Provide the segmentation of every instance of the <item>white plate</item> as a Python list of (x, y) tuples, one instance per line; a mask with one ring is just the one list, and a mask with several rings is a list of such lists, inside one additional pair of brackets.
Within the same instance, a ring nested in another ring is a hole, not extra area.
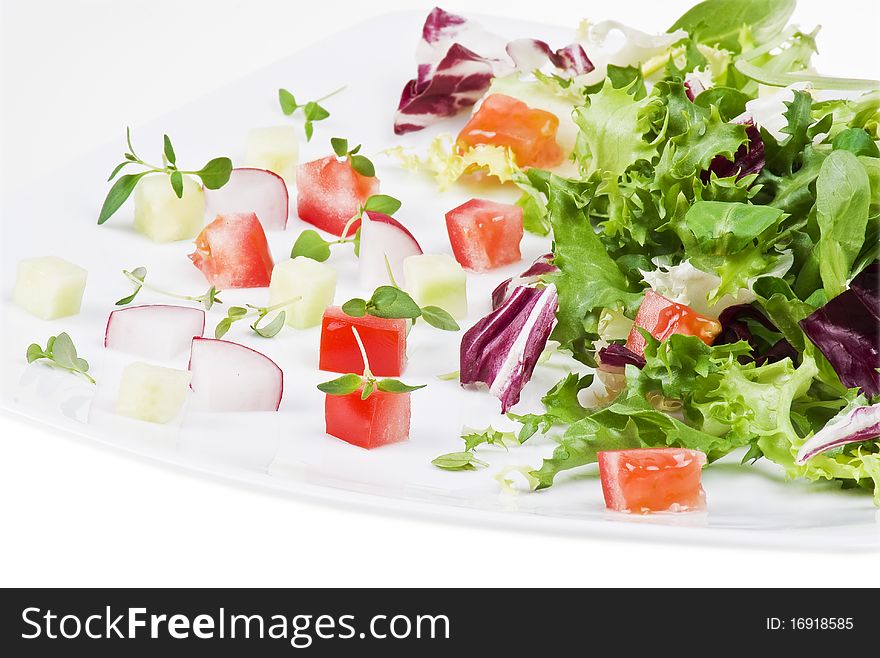
[[(228, 335), (268, 354), (285, 369), (285, 394), (279, 413), (206, 415), (189, 412), (171, 426), (156, 426), (115, 416), (111, 410), (119, 370), (129, 359), (102, 349), (103, 328), (114, 301), (130, 290), (120, 270), (145, 265), (154, 284), (180, 291), (203, 292), (206, 282), (185, 256), (192, 244), (156, 245), (131, 231), (132, 209), (129, 203), (102, 228), (94, 223), (108, 185), (105, 178), (124, 150), (122, 126), (119, 140), (82, 160), (42, 187), (20, 191), (4, 206), (2, 252), (2, 407), (47, 424), (153, 459), (297, 495), (482, 524), (500, 524), (539, 531), (680, 541), (850, 549), (880, 548), (878, 513), (865, 493), (841, 491), (834, 485), (785, 482), (772, 464), (742, 469), (734, 458), (704, 471), (708, 513), (639, 517), (606, 512), (593, 466), (559, 478), (557, 486), (541, 493), (514, 495), (502, 492), (493, 476), (505, 465), (536, 464), (554, 448), (550, 441), (537, 439), (509, 452), (486, 450), (492, 468), (477, 472), (447, 473), (430, 465), (433, 456), (460, 449), (461, 426), (508, 428), (511, 424), (498, 414), (498, 402), (485, 393), (465, 391), (435, 376), (457, 369), (458, 337), (418, 325), (410, 335), (406, 382), (429, 384), (428, 389), (414, 393), (411, 440), (368, 452), (329, 437), (323, 433), (323, 397), (314, 385), (330, 377), (316, 369), (319, 330), (285, 331), (273, 340), (262, 340), (237, 327)], [(400, 89), (414, 72), (413, 49), (424, 15), (403, 12), (379, 17), (238, 81), (133, 133), (138, 152), (157, 158), (163, 131), (172, 135), (180, 161), (197, 166), (210, 157), (223, 154), (241, 162), (245, 135), (249, 127), (289, 123), (277, 108), (276, 89), (289, 86), (301, 98), (314, 98), (345, 84), (346, 91), (327, 103), (332, 118), (317, 125), (315, 138), (302, 149), (301, 161), (327, 154), (331, 135), (362, 143), (376, 163), (383, 190), (404, 201), (399, 215), (428, 252), (448, 252), (442, 213), (474, 195), (514, 199), (514, 191), (459, 188), (440, 195), (430, 181), (402, 171), (379, 151), (400, 143), (421, 150), (437, 132), (455, 132), (461, 122), (450, 121), (400, 140), (392, 134), (392, 117)], [(10, 303), (16, 263), (24, 256), (60, 255), (90, 270), (81, 315), (51, 322), (36, 320)], [(26, 366), (23, 356), (28, 344), (68, 330), (99, 382), (97, 389), (73, 377), (38, 364)], [(482, 21), (507, 37), (539, 37), (560, 45), (571, 41), (571, 31), (488, 17)], [(519, 265), (482, 276), (469, 276), (470, 325), (489, 310), (489, 291), (501, 280), (523, 269)], [(541, 394), (560, 378), (570, 364), (557, 357), (539, 369), (518, 410), (534, 408)], [(356, 285), (356, 266), (350, 253), (341, 248), (330, 261), (341, 274), (337, 303), (364, 292)], [(276, 260), (283, 259), (305, 224), (294, 218), (285, 232), (268, 234)], [(266, 290), (224, 292), (225, 303), (265, 303)], [(528, 236), (524, 242), (524, 263), (547, 250), (547, 241)], [(225, 312), (222, 305), (209, 314), (209, 332)], [(161, 301), (144, 290), (139, 302)], [(344, 44), (358, 44), (356, 54)]]

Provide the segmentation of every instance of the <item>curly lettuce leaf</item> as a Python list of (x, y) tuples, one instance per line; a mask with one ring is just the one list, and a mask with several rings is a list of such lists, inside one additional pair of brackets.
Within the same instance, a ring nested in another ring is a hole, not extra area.
[(629, 88), (616, 88), (613, 84), (606, 82), (600, 91), (590, 96), (588, 105), (575, 109), (574, 120), (580, 130), (574, 152), (586, 178), (597, 171), (617, 177), (639, 161), (650, 161), (657, 153), (657, 146), (643, 138), (651, 126), (651, 120), (659, 107), (653, 97), (647, 96), (639, 100), (629, 93)]
[(718, 108), (713, 105), (705, 119), (690, 122), (686, 131), (669, 140), (656, 167), (655, 180), (659, 189), (667, 189), (697, 176), (702, 172), (708, 170), (715, 157), (720, 156), (732, 161), (739, 147), (747, 142), (746, 126), (739, 124), (728, 123), (722, 120)]
[(410, 171), (427, 173), (433, 176), (440, 190), (444, 191), (465, 174), (479, 169), (487, 175), (496, 177), (500, 182), (509, 182), (521, 173), (513, 154), (508, 148), (491, 145), (477, 145), (459, 153), (456, 148), (454, 138), (448, 134), (441, 134), (433, 139), (424, 156), (412, 153), (400, 146), (387, 149), (385, 153), (398, 159), (402, 167)]
[(635, 312), (642, 299), (642, 293), (632, 289), (627, 279), (606, 250), (589, 219), (589, 203), (596, 189), (596, 181), (581, 183), (551, 175), (545, 178), (548, 213), (554, 236), (554, 263), (560, 271), (552, 277), (559, 295), (559, 308), (557, 312), (557, 324), (551, 337), (585, 363), (593, 365), (591, 352), (592, 341), (597, 337), (599, 315), (606, 308)]

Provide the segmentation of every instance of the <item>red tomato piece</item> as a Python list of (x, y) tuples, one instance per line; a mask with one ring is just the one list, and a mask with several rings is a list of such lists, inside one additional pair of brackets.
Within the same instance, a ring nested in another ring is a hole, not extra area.
[(626, 343), (627, 348), (638, 355), (643, 356), (646, 341), (637, 328), (644, 329), (656, 339), (662, 341), (675, 333), (697, 337), (710, 346), (722, 328), (718, 321), (700, 314), (685, 305), (674, 302), (648, 289), (640, 307)]
[[(375, 177), (365, 177), (354, 170), (348, 160), (341, 161), (333, 155), (299, 165), (297, 169), (297, 210), (300, 218), (320, 229), (340, 237), (346, 225), (371, 195), (379, 194), (379, 180)], [(353, 236), (360, 223), (358, 220), (349, 227), (348, 236)]]
[(462, 266), (476, 272), (482, 272), (521, 260), (520, 245), (523, 234), (523, 210), (519, 206), (478, 199), (472, 199), (464, 204), (447, 212), (445, 216), (448, 234), (455, 258)]
[(707, 461), (706, 455), (700, 451), (677, 448), (658, 448), (654, 449), (636, 449), (598, 452), (598, 462), (603, 492), (607, 508), (617, 511), (638, 513), (672, 511), (687, 511), (705, 508), (705, 495), (701, 485), (701, 468)]
[(361, 390), (347, 395), (325, 395), (325, 412), (326, 432), (331, 435), (349, 443), (367, 449), (375, 448), (382, 445), (404, 441), (409, 435), (411, 410), (409, 393), (389, 393), (376, 390), (365, 400), (361, 400)]
[(553, 114), (543, 110), (533, 109), (521, 101), (502, 94), (492, 94), (486, 98), (459, 134), (457, 140), (458, 148), (463, 151), (477, 145), (484, 144), (508, 147), (513, 153), (519, 166), (545, 168), (557, 166), (564, 161), (564, 153), (556, 140), (560, 120)]
[(352, 329), (354, 326), (364, 345), (372, 373), (381, 377), (396, 377), (401, 375), (406, 363), (406, 321), (402, 319), (387, 319), (370, 316), (354, 317), (345, 314), (340, 307), (328, 307), (324, 312), (321, 331), (319, 365), (320, 370), (343, 373), (362, 373), (364, 369), (363, 359)]
[(211, 284), (219, 289), (268, 287), (274, 265), (262, 225), (254, 213), (235, 214), (219, 215), (201, 231), (195, 241), (196, 251), (188, 256), (193, 263), (204, 275)]

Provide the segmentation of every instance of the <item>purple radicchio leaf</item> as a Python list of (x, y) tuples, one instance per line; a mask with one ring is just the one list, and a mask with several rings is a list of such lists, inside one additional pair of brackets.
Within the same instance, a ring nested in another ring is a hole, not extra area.
[(419, 130), (441, 119), (453, 116), (461, 110), (471, 106), (485, 94), (494, 75), (508, 73), (511, 69), (504, 51), (504, 40), (482, 29), (479, 25), (460, 16), (434, 8), (427, 17), (422, 32), (422, 38), (417, 50), (418, 76), (406, 84), (403, 90), (395, 118), (394, 130), (397, 135)]
[(521, 392), (530, 379), (551, 332), (554, 323), (558, 302), (555, 286), (549, 285), (543, 288), (520, 286), (516, 288), (506, 302), (477, 323), (463, 335), (460, 352), (460, 381), (462, 385), (483, 383), (489, 387), (490, 393), (501, 400), (502, 414), (506, 412), (519, 401)]
[(860, 388), (866, 395), (873, 396), (880, 394), (880, 304), (876, 295), (878, 287), (878, 264), (875, 262), (860, 273), (850, 284), (850, 288), (834, 298), (799, 323), (807, 336), (825, 356), (845, 386), (849, 388)]
[(863, 269), (850, 283), (850, 288), (868, 310), (880, 321), (880, 262), (875, 261)]
[(547, 253), (537, 258), (531, 266), (517, 277), (507, 279), (499, 284), (492, 292), (492, 309), (496, 309), (504, 303), (518, 286), (533, 286), (542, 281), (540, 276), (558, 271), (558, 269), (551, 261), (553, 257), (553, 253)]
[(607, 346), (600, 349), (598, 354), (599, 368), (604, 371), (609, 372), (624, 372), (626, 365), (633, 365), (640, 369), (645, 367), (646, 361), (644, 357), (637, 354), (628, 349), (624, 344), (612, 343)]
[(544, 41), (533, 39), (516, 39), (507, 44), (506, 51), (518, 69), (527, 73), (542, 69), (548, 61), (556, 68), (564, 71), (574, 76), (586, 74), (594, 70), (594, 66), (579, 43), (573, 43), (555, 51)]
[(860, 442), (880, 437), (880, 405), (856, 407), (847, 413), (831, 421), (821, 430), (807, 440), (799, 449), (796, 458), (796, 464), (803, 464), (814, 456), (836, 447), (851, 443)]
[(741, 357), (744, 361), (754, 360), (758, 366), (789, 358), (793, 361), (797, 360), (798, 353), (790, 343), (783, 337), (762, 354), (759, 350), (759, 344), (748, 325), (747, 320), (751, 320), (760, 324), (768, 330), (779, 333), (779, 329), (760, 311), (750, 304), (741, 304), (728, 307), (723, 310), (719, 317), (719, 321), (722, 326), (722, 331), (713, 343), (717, 345), (727, 344), (743, 341), (748, 343), (752, 348), (752, 359)]
[(707, 171), (702, 172), (701, 178), (705, 183), (709, 180), (711, 172), (720, 178), (735, 176), (739, 179), (751, 174), (759, 173), (765, 165), (765, 151), (764, 144), (759, 131), (750, 117), (744, 115), (735, 119), (730, 123), (735, 123), (745, 125), (748, 142), (740, 146), (734, 155), (733, 161), (729, 160), (722, 156), (716, 156), (712, 161)]
[(706, 88), (699, 76), (689, 73), (685, 75), (684, 84), (686, 96), (692, 102), (694, 102), (697, 96), (701, 93), (706, 90)]

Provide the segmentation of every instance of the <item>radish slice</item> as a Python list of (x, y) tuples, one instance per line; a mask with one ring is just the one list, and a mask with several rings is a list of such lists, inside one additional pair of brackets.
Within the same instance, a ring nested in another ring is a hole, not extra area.
[(403, 262), (406, 257), (423, 254), (420, 244), (407, 229), (395, 219), (387, 215), (374, 212), (366, 212), (362, 219), (360, 231), (359, 270), (362, 284), (369, 288), (392, 284), (387, 271), (389, 265), (395, 281), (400, 286), (404, 286), (404, 273)]
[(229, 341), (206, 338), (193, 338), (189, 369), (192, 374), (191, 387), (193, 391), (193, 403), (200, 409), (222, 412), (227, 411), (275, 411), (279, 408), (283, 391), (283, 373), (275, 362), (261, 353), (242, 345)]
[(202, 309), (171, 305), (141, 305), (115, 310), (110, 313), (105, 332), (104, 347), (110, 349), (160, 360), (172, 358), (186, 351), (190, 346), (194, 337), (202, 337), (205, 326), (205, 313)]
[(265, 230), (284, 230), (287, 224), (289, 205), (288, 191), (285, 181), (278, 175), (265, 169), (249, 168), (237, 168), (232, 170), (229, 181), (218, 190), (205, 190), (206, 212), (210, 218), (220, 215), (247, 213), (254, 212)]

